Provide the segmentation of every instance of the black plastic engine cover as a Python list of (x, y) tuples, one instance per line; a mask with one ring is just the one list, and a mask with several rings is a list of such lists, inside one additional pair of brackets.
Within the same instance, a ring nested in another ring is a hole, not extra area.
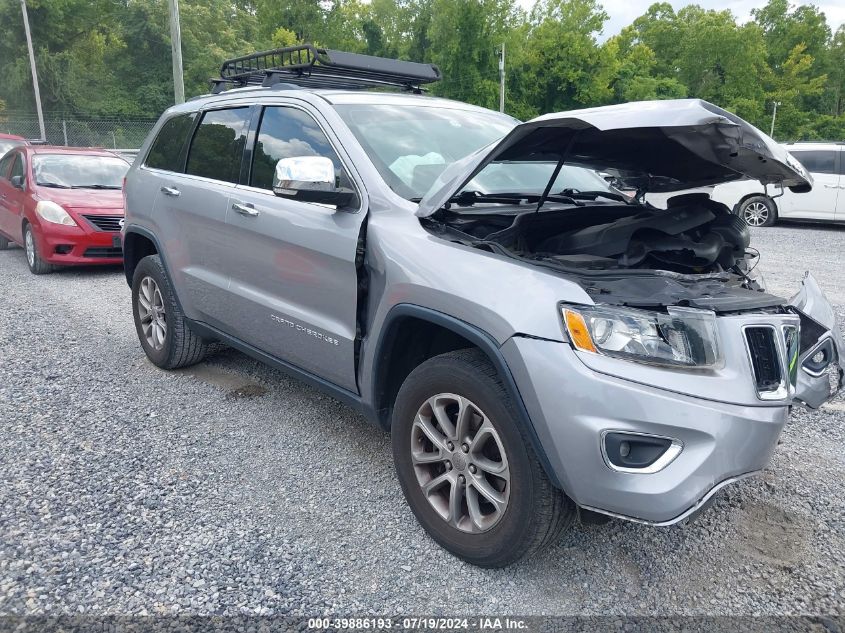
[(594, 255), (607, 257), (620, 255), (626, 252), (635, 233), (642, 230), (651, 229), (673, 236), (679, 235), (713, 221), (716, 217), (714, 212), (701, 205), (675, 207), (667, 210), (649, 210), (609, 223), (592, 226), (575, 231), (554, 236), (541, 243), (538, 247), (537, 251), (564, 254), (588, 253)]

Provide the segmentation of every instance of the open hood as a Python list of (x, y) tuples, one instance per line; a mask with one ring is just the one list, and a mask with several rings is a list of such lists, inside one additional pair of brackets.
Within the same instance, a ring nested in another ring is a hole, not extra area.
[(643, 191), (658, 192), (679, 191), (746, 178), (758, 180), (764, 184), (778, 183), (797, 192), (810, 191), (812, 178), (801, 164), (771, 138), (744, 120), (710, 103), (694, 99), (637, 102), (544, 115), (517, 126), (501, 140), (449, 166), (441, 175), (419, 204), (416, 214), (421, 217), (430, 216), (441, 208), (490, 162), (501, 161), (563, 162), (616, 175)]

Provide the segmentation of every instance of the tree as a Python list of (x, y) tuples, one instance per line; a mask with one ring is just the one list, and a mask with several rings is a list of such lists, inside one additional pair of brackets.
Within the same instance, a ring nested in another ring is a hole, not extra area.
[(457, 3), (452, 0), (433, 0), (427, 38), (431, 47), (426, 59), (437, 64), (445, 79), (434, 87), (438, 94), (496, 109), (498, 100), (498, 62), (497, 53), (516, 15), (513, 0), (463, 0)]

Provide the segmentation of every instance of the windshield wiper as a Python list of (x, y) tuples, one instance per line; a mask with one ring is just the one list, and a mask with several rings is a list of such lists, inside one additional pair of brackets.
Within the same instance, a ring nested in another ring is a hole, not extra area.
[[(541, 196), (537, 194), (531, 194), (511, 192), (493, 193), (489, 194), (471, 190), (467, 191), (463, 191), (449, 200), (450, 203), (456, 203), (462, 206), (471, 206), (478, 202), (505, 204), (512, 204), (516, 203), (529, 204), (533, 204), (540, 200)], [(569, 204), (577, 206), (583, 206), (583, 203), (568, 195), (549, 195), (544, 200)]]
[(622, 195), (617, 193), (598, 190), (581, 191), (576, 189), (571, 189), (567, 188), (554, 195), (563, 195), (579, 199), (594, 200), (598, 197), (603, 197), (612, 200), (626, 203), (630, 203), (631, 200)]
[(85, 185), (74, 185), (70, 188), (77, 189), (101, 189), (118, 190), (123, 187), (116, 185), (90, 184)]
[(68, 189), (72, 187), (69, 186), (52, 182), (37, 182), (36, 184), (39, 186), (54, 188)]

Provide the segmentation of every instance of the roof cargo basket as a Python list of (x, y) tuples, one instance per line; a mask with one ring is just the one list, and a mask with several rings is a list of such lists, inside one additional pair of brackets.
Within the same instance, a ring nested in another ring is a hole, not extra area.
[(319, 48), (307, 44), (255, 53), (227, 60), (222, 65), (219, 78), (211, 80), (213, 93), (220, 93), (229, 86), (234, 86), (292, 84), (298, 87), (317, 88), (355, 89), (382, 87), (396, 87), (416, 93), (422, 92), (424, 84), (433, 83), (442, 77), (436, 65), (391, 59)]

